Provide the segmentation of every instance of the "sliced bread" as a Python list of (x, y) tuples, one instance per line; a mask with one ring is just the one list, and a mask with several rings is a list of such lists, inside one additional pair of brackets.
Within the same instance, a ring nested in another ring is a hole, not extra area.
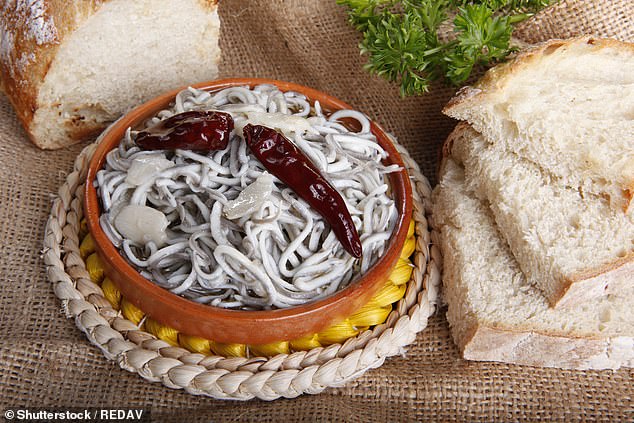
[(610, 293), (621, 294), (634, 288), (634, 213), (625, 214), (611, 207), (606, 199), (591, 195), (583, 196), (579, 191), (553, 182), (548, 174), (533, 163), (486, 141), (481, 135), (463, 121), (451, 134), (445, 147), (448, 153), (464, 166), (467, 184), (477, 197), (489, 204), (500, 230), (530, 283), (540, 288), (552, 306), (572, 306)]
[(434, 190), (433, 222), (436, 229), (435, 241), (440, 242), (444, 260), (443, 275), (445, 297), (448, 303), (447, 317), (451, 327), (453, 337), (466, 360), (495, 361), (527, 365), (579, 369), (602, 369), (634, 366), (634, 307), (631, 299), (606, 296), (591, 303), (582, 303), (573, 309), (561, 310), (551, 308), (540, 291), (527, 281), (507, 245), (496, 228), (494, 219), (488, 207), (470, 191), (465, 183), (463, 168), (451, 159), (446, 159), (441, 167), (440, 183)]
[(534, 162), (560, 179), (562, 183), (581, 190), (609, 197), (612, 207), (626, 211), (634, 195), (634, 44), (588, 37), (582, 37), (566, 41), (554, 40), (525, 51), (508, 63), (494, 67), (474, 87), (466, 87), (444, 108), (444, 113), (452, 117), (467, 121), (490, 142), (500, 144), (506, 149)]
[(165, 91), (186, 85), (216, 78), (218, 74), (220, 22), (217, 11), (217, 0), (63, 0), (6, 0), (0, 7), (0, 85), (11, 102), (29, 137), (39, 148), (52, 149), (67, 146), (92, 136), (129, 109)]

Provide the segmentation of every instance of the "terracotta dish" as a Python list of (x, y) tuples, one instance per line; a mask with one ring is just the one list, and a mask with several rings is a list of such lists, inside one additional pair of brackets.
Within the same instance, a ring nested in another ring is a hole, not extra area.
[[(399, 164), (403, 170), (389, 174), (389, 181), (399, 216), (385, 253), (367, 272), (354, 280), (345, 288), (326, 298), (295, 307), (265, 311), (249, 311), (231, 310), (199, 304), (169, 292), (141, 276), (126, 260), (109, 240), (100, 227), (99, 218), (101, 211), (94, 183), (97, 171), (102, 168), (107, 153), (118, 145), (128, 127), (135, 128), (169, 104), (181, 89), (162, 95), (134, 109), (106, 130), (91, 160), (86, 182), (84, 209), (88, 225), (107, 274), (126, 298), (153, 319), (186, 334), (198, 336), (223, 343), (263, 344), (283, 340), (292, 340), (308, 334), (316, 333), (351, 314), (362, 306), (382, 287), (400, 255), (405, 241), (412, 212), (412, 193), (408, 175), (404, 168), (401, 158), (387, 135), (379, 125), (372, 123), (371, 128), (379, 143), (388, 154), (384, 164)], [(311, 102), (318, 100), (325, 111), (332, 112), (342, 109), (353, 109), (348, 104), (316, 90), (292, 83), (263, 79), (248, 78), (244, 79), (228, 79), (196, 84), (195, 88), (211, 91), (216, 91), (233, 86), (253, 86), (261, 84), (274, 84), (284, 91), (295, 91), (306, 95)]]

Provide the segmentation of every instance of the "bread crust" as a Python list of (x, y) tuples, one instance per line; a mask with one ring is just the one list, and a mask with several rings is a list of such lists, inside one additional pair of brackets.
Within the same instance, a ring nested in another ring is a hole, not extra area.
[(218, 4), (218, 0), (198, 0), (201, 5), (209, 11), (213, 11), (217, 8)]
[[(508, 79), (521, 72), (528, 66), (560, 48), (578, 44), (589, 44), (594, 46), (598, 49), (611, 48), (625, 49), (634, 54), (634, 44), (611, 39), (606, 39), (589, 36), (582, 36), (566, 40), (554, 39), (537, 44), (522, 51), (509, 61), (489, 69), (481, 79), (472, 86), (463, 86), (441, 111), (448, 116), (459, 119), (459, 111), (486, 101), (485, 97), (487, 93), (503, 89)], [(621, 198), (616, 203), (621, 205), (623, 212), (627, 213), (634, 197), (634, 178), (626, 180), (622, 188)]]
[(581, 271), (575, 274), (570, 278), (562, 280), (560, 288), (550, 302), (552, 307), (568, 307), (577, 305), (584, 302), (610, 293), (621, 294), (625, 291), (631, 290), (634, 285), (634, 252), (629, 252), (625, 256), (606, 263), (598, 267)]
[(632, 337), (593, 338), (589, 337), (560, 336), (541, 332), (504, 327), (494, 327), (479, 323), (469, 331), (469, 335), (459, 345), (464, 359), (479, 361), (493, 361), (540, 367), (550, 367), (583, 370), (589, 369), (598, 370), (634, 366), (634, 349), (628, 348), (634, 341)]

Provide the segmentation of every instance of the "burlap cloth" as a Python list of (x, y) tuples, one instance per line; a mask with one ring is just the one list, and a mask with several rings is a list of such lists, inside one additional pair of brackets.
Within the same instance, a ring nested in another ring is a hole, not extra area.
[[(250, 420), (262, 422), (307, 421), (398, 421), (431, 420), (444, 421), (591, 420), (634, 421), (634, 370), (577, 372), (462, 361), (452, 343), (442, 308), (403, 357), (388, 359), (382, 367), (371, 371), (343, 388), (330, 389), (317, 396), (305, 395), (292, 400), (233, 402), (197, 397), (146, 381), (107, 360), (61, 312), (60, 303), (51, 290), (40, 255), (44, 227), (50, 208), (50, 202), (83, 145), (53, 152), (41, 152), (29, 143), (6, 98), (0, 95), (0, 270), (1, 274), (0, 335), (0, 409), (23, 407), (128, 407), (149, 409), (155, 421), (219, 421)], [(345, 11), (333, 1), (267, 0), (222, 0), (221, 5), (223, 59), (220, 76), (246, 76), (269, 77), (301, 83), (331, 93), (372, 116), (398, 137), (434, 184), (438, 147), (455, 123), (439, 114), (442, 106), (456, 89), (436, 85), (428, 95), (416, 98), (400, 99), (397, 87), (365, 73), (357, 46), (360, 36), (347, 24)], [(527, 42), (588, 33), (634, 41), (634, 1), (588, 1), (565, 1), (524, 23), (518, 35)]]

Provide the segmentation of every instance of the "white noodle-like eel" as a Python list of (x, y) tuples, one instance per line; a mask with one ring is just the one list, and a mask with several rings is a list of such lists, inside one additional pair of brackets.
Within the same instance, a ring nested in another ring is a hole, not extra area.
[[(104, 212), (99, 223), (111, 241), (140, 273), (164, 288), (194, 301), (219, 307), (248, 310), (290, 307), (319, 299), (335, 292), (369, 269), (383, 253), (397, 220), (397, 211), (384, 175), (399, 170), (398, 166), (385, 166), (380, 162), (387, 155), (370, 131), (370, 120), (360, 112), (345, 109), (325, 117), (319, 101), (311, 105), (303, 95), (293, 92), (283, 93), (270, 84), (253, 87), (234, 87), (211, 93), (190, 88), (179, 92), (171, 106), (147, 121), (147, 127), (178, 113), (193, 110), (215, 110), (230, 113), (234, 119), (236, 128), (226, 149), (205, 154), (186, 150), (162, 151), (142, 151), (134, 143), (136, 131), (128, 129), (118, 148), (108, 154), (104, 169), (97, 173), (96, 183)], [(343, 197), (355, 224), (363, 246), (363, 257), (357, 260), (345, 251), (324, 219), (293, 191), (274, 177), (270, 194), (236, 217), (229, 220), (227, 212), (239, 195), (265, 173), (263, 166), (250, 153), (239, 129), (249, 122), (251, 114), (257, 120), (265, 120), (280, 130), (308, 156)], [(148, 206), (163, 213), (169, 223), (164, 246), (150, 240), (145, 243), (136, 242), (123, 236), (116, 226), (119, 211), (127, 205)], [(168, 168), (149, 172), (133, 184), (127, 177), (132, 166), (139, 161), (170, 160)], [(350, 132), (342, 122), (358, 121), (359, 132)]]

